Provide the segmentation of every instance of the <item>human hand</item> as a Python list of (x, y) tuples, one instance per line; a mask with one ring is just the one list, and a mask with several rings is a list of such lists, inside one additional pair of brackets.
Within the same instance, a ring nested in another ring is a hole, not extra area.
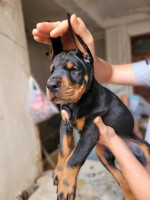
[(102, 144), (111, 149), (111, 145), (113, 141), (113, 140), (117, 135), (112, 127), (108, 126), (105, 125), (102, 120), (101, 117), (96, 117), (94, 120), (94, 122), (98, 128), (100, 136), (100, 139), (98, 143)]
[(66, 110), (61, 110), (61, 114), (63, 122), (64, 121), (69, 121), (69, 118), (68, 114)]
[[(62, 45), (63, 45), (63, 49), (66, 50), (74, 49), (75, 47), (70, 33), (68, 24), (68, 20), (65, 20), (61, 22), (60, 21), (56, 22), (48, 22), (38, 23), (35, 30), (34, 28), (32, 32), (32, 33), (36, 41), (47, 44), (51, 44), (50, 36), (55, 38), (59, 36), (61, 37)], [(95, 53), (94, 50), (94, 41), (92, 36), (88, 29), (86, 27), (83, 21), (79, 18), (77, 18), (75, 14), (73, 14), (70, 20), (73, 31), (82, 38), (82, 39), (87, 45), (91, 52), (94, 58)]]

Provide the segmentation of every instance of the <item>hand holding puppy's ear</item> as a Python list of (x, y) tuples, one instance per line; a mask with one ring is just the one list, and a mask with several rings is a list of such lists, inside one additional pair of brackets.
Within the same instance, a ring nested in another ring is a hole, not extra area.
[[(63, 49), (66, 50), (72, 49), (74, 48), (74, 44), (71, 36), (68, 30), (69, 25), (68, 24), (68, 20), (65, 20), (61, 22), (60, 21), (56, 22), (46, 22), (38, 23), (35, 29), (33, 29), (32, 33), (34, 37), (35, 40), (42, 43), (51, 44), (51, 40), (50, 37), (54, 38), (61, 37), (61, 41), (63, 46)], [(79, 18), (78, 19), (74, 13), (70, 18), (70, 22), (74, 33), (79, 36), (82, 40), (88, 47), (94, 59), (95, 54), (94, 49), (94, 41), (92, 36), (88, 29), (86, 27), (83, 21)]]
[(92, 35), (87, 28), (81, 18), (78, 17), (78, 19), (74, 13), (71, 17), (70, 21), (72, 26), (72, 28), (75, 34), (81, 37), (79, 38), (82, 38), (83, 42), (87, 45), (93, 57), (94, 57), (95, 53), (94, 48), (94, 40)]
[[(67, 13), (68, 22), (69, 26), (69, 28), (73, 41), (75, 45), (77, 54), (79, 57), (83, 57), (84, 61), (88, 63), (93, 64), (93, 57), (87, 45), (82, 39), (80, 36), (75, 33), (72, 27), (71, 21), (71, 17), (69, 13)], [(75, 18), (77, 20), (76, 15)], [(79, 23), (77, 21), (75, 22)]]

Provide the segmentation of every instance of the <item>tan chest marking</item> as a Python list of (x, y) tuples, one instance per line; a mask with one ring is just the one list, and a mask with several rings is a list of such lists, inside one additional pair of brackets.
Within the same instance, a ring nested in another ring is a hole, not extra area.
[(82, 130), (84, 126), (85, 122), (85, 119), (87, 118), (83, 117), (81, 118), (76, 120), (75, 123), (79, 130)]

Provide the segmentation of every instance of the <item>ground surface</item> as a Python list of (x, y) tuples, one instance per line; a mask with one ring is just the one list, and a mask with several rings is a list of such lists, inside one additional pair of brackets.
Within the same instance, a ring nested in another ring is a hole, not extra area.
[[(80, 174), (79, 172), (78, 180), (77, 193), (76, 200), (122, 200), (123, 198), (122, 193), (119, 186), (111, 175), (102, 165), (99, 161), (97, 161), (87, 160), (86, 162), (81, 169)], [(56, 194), (56, 188), (53, 184), (51, 176), (52, 176), (52, 171), (50, 171), (49, 175), (46, 177), (44, 181), (39, 188), (29, 199), (30, 200), (55, 200), (57, 199)]]

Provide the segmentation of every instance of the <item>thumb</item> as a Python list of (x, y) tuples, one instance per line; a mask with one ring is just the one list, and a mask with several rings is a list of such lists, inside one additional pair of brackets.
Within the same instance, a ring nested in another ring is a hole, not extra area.
[(94, 41), (93, 37), (89, 31), (86, 27), (84, 23), (81, 18), (77, 18), (75, 14), (74, 13), (71, 17), (71, 23), (73, 30), (76, 34), (80, 36), (85, 43), (86, 44), (88, 45), (89, 49), (90, 49), (92, 54), (94, 54)]
[(63, 121), (67, 121), (65, 120), (69, 121), (69, 117), (67, 111), (65, 110), (61, 110), (61, 114)]
[(95, 123), (99, 130), (100, 133), (106, 126), (103, 122), (101, 117), (99, 116), (94, 119), (94, 123)]

